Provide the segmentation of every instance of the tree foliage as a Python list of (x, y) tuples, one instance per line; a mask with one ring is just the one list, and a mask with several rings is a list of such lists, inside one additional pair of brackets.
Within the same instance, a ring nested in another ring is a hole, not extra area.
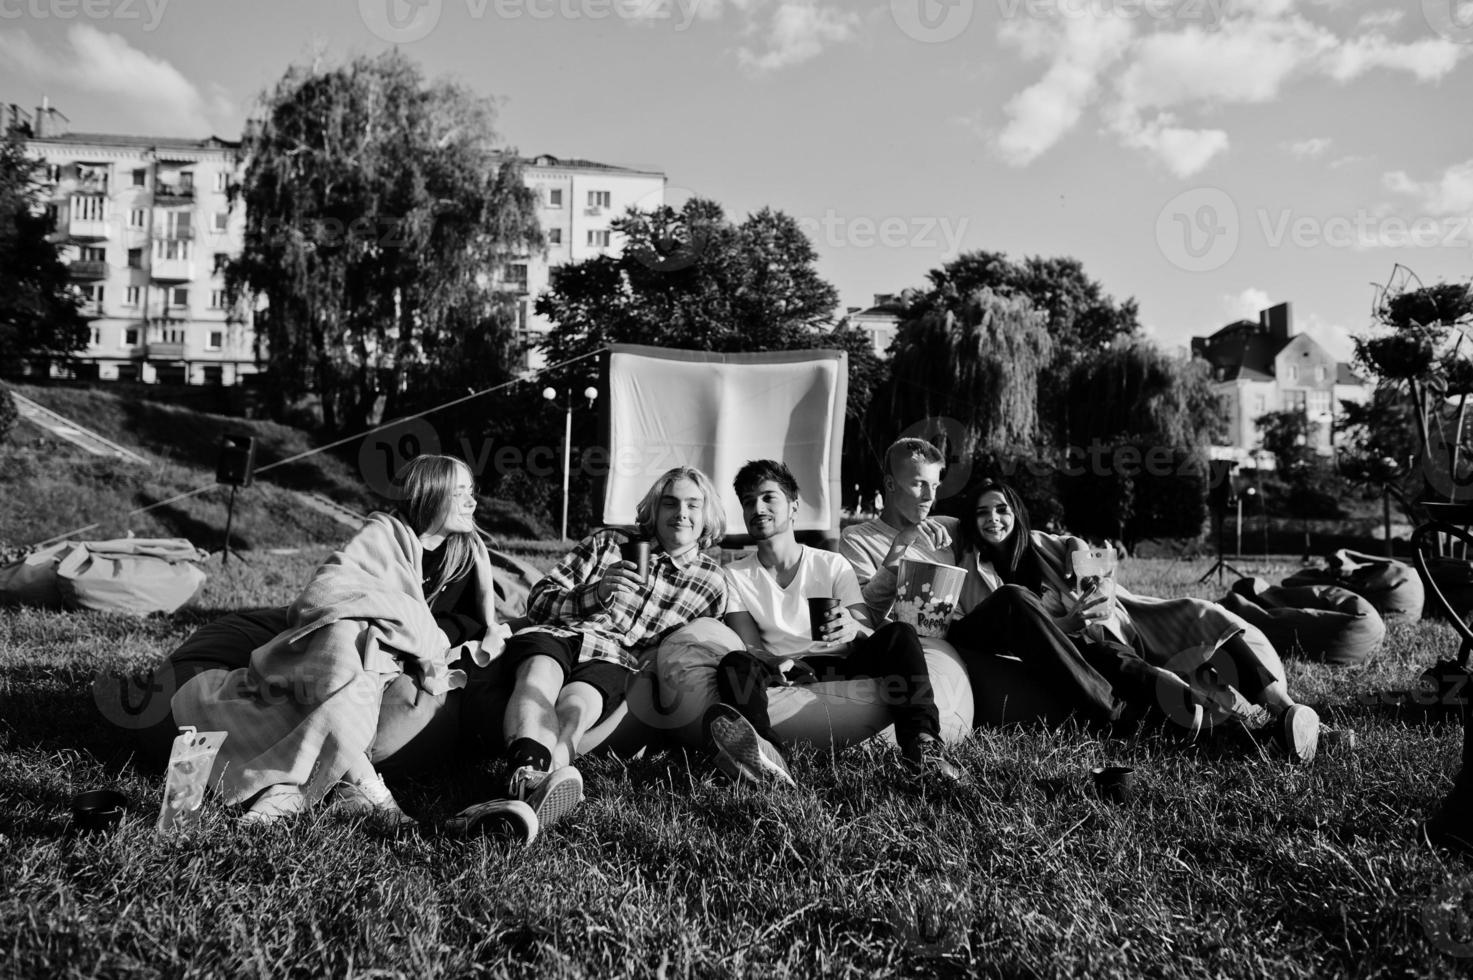
[(80, 301), (52, 236), (52, 222), (39, 211), (42, 191), (34, 176), (39, 162), (29, 157), (20, 133), (0, 135), (0, 364), (9, 370), (28, 357), (51, 358), (66, 357), (88, 346), (91, 333), (80, 311)]
[(892, 349), (889, 400), (878, 420), (893, 436), (910, 424), (931, 417), (950, 416), (962, 424), (962, 445), (955, 448), (968, 458), (983, 449), (996, 452), (1034, 446), (1038, 429), (1037, 378), (1053, 356), (1054, 345), (1046, 326), (1046, 315), (1023, 296), (999, 294), (986, 286), (964, 296), (930, 297), (912, 304), (899, 326)]
[(816, 251), (794, 218), (765, 207), (737, 224), (728, 220), (718, 203), (693, 197), (679, 211), (667, 205), (647, 212), (634, 209), (611, 224), (626, 239), (620, 256), (601, 256), (554, 269), (550, 289), (537, 299), (536, 311), (555, 323), (543, 346), (550, 363), (558, 363), (616, 342), (724, 352), (782, 350), (816, 346), (830, 326), (838, 293), (815, 271)]
[[(449, 82), (427, 82), (417, 67), (395, 51), (336, 67), (293, 66), (265, 99), (265, 118), (242, 146), (250, 161), (237, 196), (248, 216), (243, 253), (227, 273), (232, 292), (266, 300), (257, 330), (266, 347), (272, 403), (278, 410), (291, 398), (313, 390), (321, 396), (323, 424), (330, 430), (351, 431), (367, 425), (382, 398), (392, 415), (396, 399), (417, 384), (463, 377), (471, 356), (506, 355), (511, 314), (495, 278), (504, 260), (542, 246), (533, 193), (524, 186), (515, 157), (497, 150), (490, 103)], [(498, 365), (480, 362), (475, 377), (483, 384)]]

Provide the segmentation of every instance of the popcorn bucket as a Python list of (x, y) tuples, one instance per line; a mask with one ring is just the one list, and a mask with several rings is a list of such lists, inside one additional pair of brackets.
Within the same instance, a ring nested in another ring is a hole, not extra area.
[(959, 599), (966, 576), (966, 570), (955, 566), (911, 559), (901, 559), (898, 567), (896, 597), (892, 612), (895, 620), (913, 625), (918, 635), (925, 637), (944, 637)]

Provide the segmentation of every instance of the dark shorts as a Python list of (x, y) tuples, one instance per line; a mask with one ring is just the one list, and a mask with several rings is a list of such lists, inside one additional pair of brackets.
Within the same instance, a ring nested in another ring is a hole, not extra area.
[(513, 636), (507, 643), (502, 657), (513, 671), (522, 662), (536, 656), (544, 656), (552, 659), (563, 669), (564, 687), (575, 682), (588, 684), (598, 692), (602, 701), (602, 710), (595, 724), (604, 721), (624, 699), (627, 685), (634, 675), (633, 671), (620, 664), (604, 660), (577, 661), (577, 651), (582, 641), (576, 637), (569, 638), (538, 631), (530, 631)]

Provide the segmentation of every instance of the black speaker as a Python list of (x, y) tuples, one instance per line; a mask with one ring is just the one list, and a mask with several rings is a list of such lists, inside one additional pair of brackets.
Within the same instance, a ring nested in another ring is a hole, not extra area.
[(1234, 489), (1231, 474), (1238, 464), (1230, 460), (1209, 460), (1208, 498), (1209, 507), (1215, 512), (1220, 513), (1226, 512), (1234, 501)]
[(217, 484), (247, 487), (252, 481), (255, 462), (255, 437), (244, 435), (227, 435), (222, 437), (219, 461), (217, 467)]

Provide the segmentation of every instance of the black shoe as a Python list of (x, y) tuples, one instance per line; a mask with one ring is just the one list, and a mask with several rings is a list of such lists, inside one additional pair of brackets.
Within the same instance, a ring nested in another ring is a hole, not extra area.
[(923, 776), (933, 777), (952, 783), (960, 783), (962, 779), (962, 771), (947, 757), (945, 747), (941, 740), (928, 733), (922, 733), (916, 736), (901, 748), (901, 757), (907, 768)]

